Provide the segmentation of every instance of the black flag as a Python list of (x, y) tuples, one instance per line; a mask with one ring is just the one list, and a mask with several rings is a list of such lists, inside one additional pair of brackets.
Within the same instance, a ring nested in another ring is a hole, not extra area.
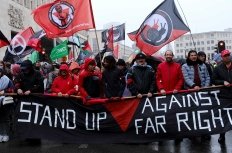
[[(125, 23), (123, 23), (123, 24), (113, 27), (113, 38), (114, 36), (113, 40), (115, 40), (112, 42), (116, 42), (120, 41), (125, 40)], [(106, 42), (107, 43), (109, 41), (108, 38), (111, 28), (109, 29), (107, 29), (102, 32), (102, 42)]]
[(163, 47), (163, 46), (176, 39), (182, 35), (190, 31), (189, 29), (184, 23), (175, 5), (174, 0), (166, 0), (163, 2), (149, 14), (142, 24), (139, 29), (135, 31), (128, 34), (128, 35), (132, 41), (136, 41), (136, 44), (139, 49), (148, 55), (152, 55), (153, 54)]

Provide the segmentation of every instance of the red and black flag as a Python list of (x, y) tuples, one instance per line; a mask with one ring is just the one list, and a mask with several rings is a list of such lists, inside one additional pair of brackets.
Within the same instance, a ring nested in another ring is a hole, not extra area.
[(10, 44), (7, 49), (3, 60), (5, 61), (16, 62), (21, 58), (22, 58), (31, 53), (33, 49), (27, 46), (29, 40), (34, 33), (33, 29), (30, 27), (20, 32), (11, 40)]
[(6, 46), (10, 44), (10, 42), (8, 40), (0, 30), (0, 48)]
[(56, 1), (40, 6), (40, 7), (33, 11), (34, 17), (35, 22), (41, 26), (45, 31), (48, 38), (65, 37), (71, 36), (78, 31), (83, 30), (94, 28), (95, 28), (93, 13), (92, 9), (91, 0), (56, 0)]
[[(114, 27), (113, 28), (113, 37), (114, 35), (113, 39), (113, 42), (117, 42), (120, 41), (125, 40), (125, 23), (122, 24)], [(105, 29), (107, 30), (102, 31), (102, 42), (106, 42), (107, 43), (109, 41), (108, 38), (111, 28), (109, 29)]]
[(35, 34), (31, 36), (27, 44), (27, 46), (31, 46), (30, 47), (35, 49), (36, 50), (40, 52), (42, 52), (41, 39), (42, 37), (46, 35), (47, 34), (43, 31), (45, 30), (41, 30), (35, 33)]
[(138, 48), (148, 55), (152, 55), (165, 45), (181, 36), (182, 35), (186, 33), (191, 30), (185, 25), (185, 24), (181, 18), (181, 17), (175, 5), (174, 0), (166, 0), (163, 2), (149, 14), (140, 27), (137, 31), (132, 32), (128, 34), (129, 38), (133, 41), (136, 41), (136, 44)]

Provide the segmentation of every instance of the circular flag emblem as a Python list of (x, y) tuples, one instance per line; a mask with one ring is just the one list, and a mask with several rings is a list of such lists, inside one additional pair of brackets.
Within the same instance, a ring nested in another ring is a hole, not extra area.
[(68, 27), (71, 23), (73, 21), (74, 13), (75, 10), (73, 6), (67, 2), (59, 2), (61, 3), (57, 3), (52, 6), (49, 11), (49, 18), (52, 23), (56, 26), (61, 29), (64, 29)]
[(8, 51), (13, 55), (21, 55), (26, 48), (27, 44), (25, 39), (20, 35), (16, 35), (12, 40), (9, 47), (8, 46)]
[(159, 46), (166, 42), (170, 37), (172, 32), (173, 28), (172, 20), (171, 19), (167, 13), (161, 10), (157, 10), (155, 13), (146, 20), (142, 28), (143, 30), (142, 34), (141, 32), (141, 37), (143, 41), (154, 46)]

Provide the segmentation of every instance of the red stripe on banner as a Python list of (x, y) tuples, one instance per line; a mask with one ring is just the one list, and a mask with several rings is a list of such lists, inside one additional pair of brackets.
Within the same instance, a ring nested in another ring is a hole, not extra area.
[(120, 127), (123, 132), (127, 131), (129, 125), (136, 111), (140, 101), (141, 100), (136, 98), (134, 99), (122, 100), (122, 101), (111, 103), (107, 103), (103, 105), (107, 108), (107, 109), (112, 115)]

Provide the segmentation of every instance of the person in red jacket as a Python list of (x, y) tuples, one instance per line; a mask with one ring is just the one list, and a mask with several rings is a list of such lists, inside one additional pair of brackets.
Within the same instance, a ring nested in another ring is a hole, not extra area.
[(83, 68), (84, 68), (81, 72), (79, 76), (79, 82), (78, 80), (79, 86), (80, 95), (84, 98), (82, 99), (85, 100), (91, 98), (96, 98), (101, 96), (101, 82), (102, 76), (100, 71), (96, 69), (96, 63), (94, 59), (89, 58), (85, 59), (85, 60)]
[(56, 93), (59, 96), (64, 96), (73, 95), (77, 92), (75, 88), (75, 82), (76, 82), (74, 78), (72, 78), (69, 72), (69, 68), (66, 64), (62, 64), (60, 67), (59, 72), (59, 76), (56, 77), (53, 82), (52, 85), (51, 89), (52, 93)]
[(173, 59), (174, 55), (172, 51), (168, 50), (169, 51), (166, 51), (164, 56), (165, 56), (166, 61), (158, 65), (156, 76), (157, 86), (161, 94), (166, 94), (166, 92), (171, 92), (176, 93), (180, 90), (182, 89), (184, 81), (182, 72), (180, 64), (174, 62)]

